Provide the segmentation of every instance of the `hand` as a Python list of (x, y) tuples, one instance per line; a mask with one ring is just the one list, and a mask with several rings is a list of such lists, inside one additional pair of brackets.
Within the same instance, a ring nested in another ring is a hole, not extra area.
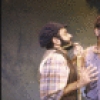
[(84, 67), (80, 70), (80, 74), (79, 79), (77, 82), (77, 87), (79, 88), (84, 86), (90, 83), (98, 80), (97, 74), (98, 74), (97, 68), (96, 67), (92, 67), (90, 66), (86, 68)]
[(80, 55), (83, 53), (83, 47), (78, 43), (74, 43), (74, 55), (77, 55), (75, 56)]

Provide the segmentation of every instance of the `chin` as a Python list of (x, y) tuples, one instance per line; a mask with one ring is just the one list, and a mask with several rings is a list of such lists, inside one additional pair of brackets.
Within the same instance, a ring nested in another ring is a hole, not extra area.
[(100, 37), (100, 33), (95, 33), (95, 36), (99, 37), (98, 36)]
[(69, 50), (73, 49), (74, 45), (73, 47), (73, 43), (70, 43), (63, 47), (64, 50)]
[(98, 37), (100, 37), (100, 34), (97, 34), (99, 35), (95, 35)]
[(100, 36), (97, 36), (98, 39), (100, 39)]

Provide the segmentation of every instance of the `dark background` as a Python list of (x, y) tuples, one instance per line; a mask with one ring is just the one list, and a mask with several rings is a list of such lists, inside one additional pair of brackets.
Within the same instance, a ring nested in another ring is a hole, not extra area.
[(69, 26), (68, 30), (71, 33), (75, 36), (73, 40), (80, 42), (84, 48), (85, 48), (96, 43), (96, 39), (93, 33), (93, 25), (94, 21), (96, 18), (100, 13), (100, 0), (2, 0), (1, 8), (1, 15), (2, 23), (1, 21), (2, 42), (2, 100), (40, 100), (39, 97), (39, 92), (38, 71), (40, 61), (44, 51), (44, 49), (40, 48), (38, 41), (38, 35), (39, 31), (43, 25), (50, 21), (53, 21), (63, 23), (67, 23)]

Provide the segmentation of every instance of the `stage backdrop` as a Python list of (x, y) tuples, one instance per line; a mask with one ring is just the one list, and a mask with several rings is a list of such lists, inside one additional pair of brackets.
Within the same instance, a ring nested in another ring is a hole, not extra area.
[(45, 25), (47, 22), (52, 21), (58, 22), (66, 24), (67, 23), (69, 27), (68, 28), (69, 32), (73, 34), (74, 36), (74, 40), (80, 42), (84, 47), (85, 48), (88, 46), (92, 45), (96, 42), (96, 38), (94, 37), (93, 30), (93, 24), (96, 17), (100, 12), (100, 4), (99, 0), (48, 0), (2, 0), (2, 10), (1, 8), (2, 13), (1, 17), (2, 21), (1, 25), (2, 39), (2, 100), (40, 100), (39, 95), (39, 84), (37, 76), (40, 61), (42, 56), (44, 52), (44, 49), (40, 48), (38, 41), (38, 35), (39, 31), (43, 25)]

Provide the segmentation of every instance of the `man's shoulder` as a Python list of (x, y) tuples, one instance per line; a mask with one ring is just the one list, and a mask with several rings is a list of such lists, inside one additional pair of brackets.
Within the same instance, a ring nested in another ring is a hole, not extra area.
[(64, 59), (63, 55), (59, 53), (55, 52), (54, 52), (52, 56), (55, 60), (55, 58), (58, 59)]
[[(51, 69), (52, 69), (56, 67), (56, 64), (58, 67), (58, 64), (60, 68), (61, 66), (59, 65), (65, 65), (66, 63), (66, 61), (62, 54), (56, 53), (57, 52), (53, 52), (49, 54), (41, 61), (39, 71), (40, 69), (40, 73), (43, 73), (43, 69), (44, 71), (46, 69), (48, 71), (50, 67)], [(53, 67), (51, 67), (51, 66), (52, 66)], [(47, 68), (47, 67), (48, 67), (49, 68)]]
[(41, 62), (44, 62), (42, 61), (47, 62), (52, 62), (50, 63), (55, 62), (59, 62), (66, 61), (63, 55), (59, 53), (57, 53), (57, 52), (52, 50), (52, 51), (49, 52), (47, 51), (44, 56)]
[(84, 51), (86, 52), (90, 52), (88, 51), (93, 50), (94, 46), (95, 45), (87, 47)]
[(86, 57), (86, 55), (90, 53), (93, 49), (94, 45), (92, 46), (90, 46), (85, 49), (83, 53), (84, 57)]

